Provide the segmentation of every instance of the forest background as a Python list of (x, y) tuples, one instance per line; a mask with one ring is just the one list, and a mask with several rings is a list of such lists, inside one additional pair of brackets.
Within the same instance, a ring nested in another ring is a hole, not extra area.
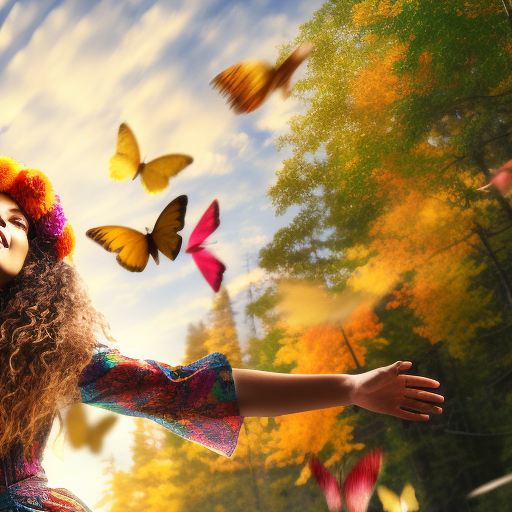
[[(327, 511), (323, 496), (306, 469), (308, 454), (314, 453), (335, 472), (345, 475), (356, 460), (373, 447), (383, 447), (385, 459), (378, 482), (399, 493), (407, 482), (412, 483), (422, 511), (509, 511), (512, 491), (510, 484), (469, 501), (465, 495), (477, 486), (512, 471), (512, 207), (495, 189), (487, 193), (476, 190), (490, 181), (491, 171), (512, 158), (512, 26), (503, 2), (496, 0), (381, 0), (329, 0), (302, 26), (297, 40), (281, 48), (281, 60), (302, 41), (315, 43), (305, 77), (296, 84), (294, 94), (306, 105), (306, 112), (289, 120), (290, 130), (277, 144), (293, 151), (277, 171), (277, 181), (268, 192), (278, 216), (291, 208), (295, 217), (260, 251), (259, 264), (266, 277), (250, 289), (251, 301), (245, 312), (251, 337), (241, 345), (228, 292), (224, 288), (217, 296), (208, 318), (190, 325), (183, 365), (216, 350), (225, 354), (233, 366), (289, 373), (355, 373), (407, 358), (414, 362), (414, 372), (440, 380), (445, 398), (444, 413), (425, 424), (411, 423), (349, 407), (278, 417), (246, 420), (234, 455), (231, 460), (184, 441), (147, 422), (138, 421), (132, 444), (133, 466), (127, 471), (116, 470), (115, 459), (103, 463), (109, 485), (98, 508), (112, 512), (201, 510), (205, 512)], [(280, 310), (276, 282), (286, 276), (322, 284), (329, 294), (343, 298), (349, 289), (364, 297), (341, 323), (294, 326)], [(369, 511), (383, 510), (377, 496), (372, 497)]]

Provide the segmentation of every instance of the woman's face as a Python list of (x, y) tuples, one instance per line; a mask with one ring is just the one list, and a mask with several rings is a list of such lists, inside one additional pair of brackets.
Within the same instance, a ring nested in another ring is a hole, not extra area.
[(15, 277), (21, 270), (24, 264), (28, 251), (28, 237), (29, 223), (27, 219), (16, 202), (4, 194), (0, 193), (0, 289)]

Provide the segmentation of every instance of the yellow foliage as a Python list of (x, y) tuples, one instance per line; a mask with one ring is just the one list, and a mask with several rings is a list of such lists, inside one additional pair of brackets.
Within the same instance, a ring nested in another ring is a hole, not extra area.
[(392, 17), (396, 16), (402, 12), (403, 5), (406, 0), (398, 0), (394, 1), (388, 0), (382, 0), (378, 2), (374, 0), (367, 0), (353, 6), (352, 11), (352, 21), (356, 29), (357, 28), (362, 28), (375, 22), (378, 16)]
[(290, 364), (297, 360), (298, 356), (299, 356), (297, 348), (293, 346), (285, 346), (278, 350), (275, 359), (274, 364), (278, 365), (283, 364)]
[(369, 45), (373, 44), (374, 43), (378, 40), (378, 36), (376, 34), (372, 33), (367, 33), (363, 38), (364, 41)]
[(359, 244), (350, 248), (345, 251), (345, 255), (347, 259), (352, 260), (359, 259), (367, 257), (370, 253), (371, 252), (370, 248), (364, 246), (360, 244)]
[(373, 23), (376, 19), (377, 14), (375, 8), (375, 0), (367, 0), (357, 4), (353, 6), (352, 11), (352, 21), (355, 27), (356, 28), (360, 28)]
[(265, 467), (283, 467), (289, 464), (302, 464), (307, 453), (319, 453), (328, 442), (332, 443), (334, 450), (341, 454), (350, 452), (355, 446), (351, 444), (353, 427), (349, 426), (347, 420), (336, 420), (336, 415), (344, 408), (331, 408), (278, 417), (276, 421), (279, 428), (271, 432), (271, 438), (269, 445), (273, 452), (265, 461)]
[(377, 13), (379, 15), (388, 17), (392, 17), (396, 16), (402, 12), (403, 8), (404, 0), (397, 0), (392, 2), (389, 0), (383, 0), (379, 2)]
[(352, 169), (357, 166), (357, 165), (360, 160), (360, 159), (359, 155), (356, 155), (356, 156), (345, 164), (345, 169), (348, 170)]
[(274, 489), (278, 489), (280, 487), (284, 486), (290, 482), (291, 478), (290, 474), (289, 476), (284, 477), (276, 480), (270, 484), (270, 488)]

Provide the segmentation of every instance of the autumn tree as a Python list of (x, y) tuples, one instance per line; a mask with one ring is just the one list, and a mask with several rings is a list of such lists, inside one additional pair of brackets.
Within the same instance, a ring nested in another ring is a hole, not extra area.
[[(383, 327), (380, 335), (389, 343), (368, 345), (366, 363), (371, 367), (407, 357), (421, 361), (420, 369), (443, 380), (448, 388), (444, 423), (436, 423), (445, 436), (435, 436), (423, 426), (413, 425), (406, 430), (389, 429), (389, 420), (358, 414), (374, 428), (352, 420), (354, 441), (368, 442), (377, 439), (391, 450), (394, 472), (405, 460), (414, 473), (420, 497), (440, 510), (466, 510), (465, 494), (479, 483), (512, 469), (510, 455), (487, 462), (484, 453), (504, 444), (499, 422), (510, 415), (503, 407), (511, 399), (510, 376), (506, 368), (512, 354), (506, 338), (512, 315), (511, 209), (509, 201), (494, 191), (487, 194), (476, 189), (490, 180), (490, 170), (512, 158), (510, 95), (512, 91), (512, 33), (502, 2), (455, 0), (448, 2), (396, 0), (337, 1), (328, 1), (302, 29), (296, 44), (307, 40), (315, 43), (306, 78), (296, 85), (297, 94), (309, 107), (305, 114), (291, 119), (289, 134), (280, 139), (280, 145), (292, 147), (293, 153), (278, 172), (278, 182), (268, 191), (279, 215), (294, 205), (299, 210), (291, 224), (279, 230), (260, 254), (260, 265), (275, 274), (321, 280), (336, 294), (348, 286), (363, 289), (379, 286), (383, 298), (374, 305)], [(427, 475), (452, 475), (459, 470), (461, 477), (447, 485), (445, 476), (428, 479)], [(494, 508), (491, 497), (480, 507)], [(443, 455), (450, 452), (458, 455), (452, 460)], [(481, 461), (476, 469), (470, 457)], [(494, 385), (496, 374), (503, 387)]]
[(208, 355), (208, 351), (206, 344), (208, 340), (209, 334), (204, 323), (201, 321), (196, 324), (192, 323), (188, 325), (188, 331), (185, 346), (185, 356), (182, 362), (184, 364), (188, 364)]

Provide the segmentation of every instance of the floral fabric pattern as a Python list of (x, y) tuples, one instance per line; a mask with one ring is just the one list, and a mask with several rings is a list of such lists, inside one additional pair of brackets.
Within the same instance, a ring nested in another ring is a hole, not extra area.
[(91, 362), (82, 373), (79, 383), (83, 403), (94, 405), (116, 413), (152, 419), (176, 434), (186, 439), (200, 444), (220, 454), (231, 456), (235, 448), (243, 419), (239, 414), (231, 367), (226, 357), (219, 353), (214, 353), (187, 366), (172, 366), (150, 360), (138, 360), (125, 357), (117, 351), (105, 347), (94, 354)]
[[(193, 442), (198, 443), (220, 454), (231, 456), (235, 448), (243, 419), (239, 414), (231, 367), (226, 357), (216, 352), (187, 366), (172, 366), (150, 360), (131, 359), (106, 346), (100, 346), (95, 352), (79, 378), (79, 389), (84, 403), (104, 408), (112, 412), (151, 419), (178, 435)], [(50, 422), (41, 432), (33, 446), (29, 457), (24, 457), (22, 445), (16, 443), (0, 461), (0, 512), (34, 511), (59, 512), (90, 512), (89, 508), (78, 498), (65, 489), (47, 487), (47, 479), (41, 464), (42, 454), (52, 426)]]

